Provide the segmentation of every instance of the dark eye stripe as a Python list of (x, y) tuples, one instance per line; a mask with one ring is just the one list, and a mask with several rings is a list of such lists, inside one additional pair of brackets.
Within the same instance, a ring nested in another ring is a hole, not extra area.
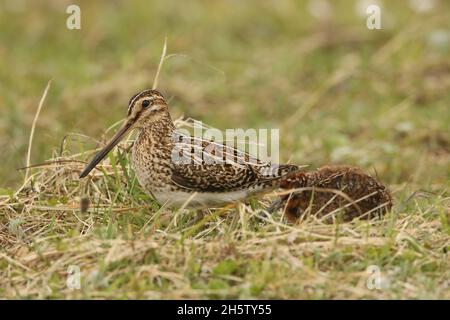
[(142, 112), (142, 110), (138, 111), (132, 120), (132, 121), (136, 121), (140, 116)]
[[(165, 103), (164, 99), (161, 93), (158, 92), (153, 90), (147, 89), (136, 94), (132, 97), (131, 98), (128, 104), (128, 107), (127, 116), (131, 116), (130, 115), (134, 106), (139, 99), (146, 98), (140, 105), (144, 108), (148, 108), (154, 102), (158, 102)], [(148, 99), (149, 103), (148, 105), (147, 102), (143, 102), (147, 100)]]

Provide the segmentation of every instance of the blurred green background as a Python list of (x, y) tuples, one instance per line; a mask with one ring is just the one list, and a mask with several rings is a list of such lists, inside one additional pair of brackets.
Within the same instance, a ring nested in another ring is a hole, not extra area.
[[(441, 189), (450, 185), (450, 2), (446, 1), (252, 1), (45, 1), (0, 0), (0, 187), (13, 187), (22, 181), (24, 173), (15, 169), (25, 165), (29, 134), (38, 103), (48, 80), (54, 79), (37, 125), (32, 152), (32, 163), (43, 162), (57, 152), (64, 136), (69, 133), (80, 133), (100, 139), (107, 128), (125, 116), (128, 99), (137, 91), (151, 87), (164, 41), (168, 36), (168, 53), (177, 55), (165, 61), (158, 86), (168, 99), (174, 117), (184, 115), (196, 118), (218, 128), (280, 128), (281, 160), (316, 166), (331, 163), (355, 164), (374, 171), (389, 184), (407, 183)], [(365, 8), (373, 2), (381, 6), (382, 30), (369, 30), (366, 26)], [(66, 7), (77, 3), (81, 9), (81, 30), (68, 30)], [(80, 142), (94, 147), (93, 141), (85, 139)]]

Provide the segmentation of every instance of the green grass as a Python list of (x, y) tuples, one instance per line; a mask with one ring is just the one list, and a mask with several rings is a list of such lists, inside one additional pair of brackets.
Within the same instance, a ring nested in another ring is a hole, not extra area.
[[(402, 3), (383, 2), (382, 30), (367, 30), (364, 19), (355, 13), (355, 1), (332, 2), (332, 18), (320, 22), (308, 13), (306, 3), (285, 1), (263, 5), (259, 2), (156, 2), (101, 2), (81, 1), (82, 30), (66, 30), (66, 5), (58, 1), (26, 2), (22, 9), (10, 1), (1, 1), (0, 6), (0, 145), (0, 298), (395, 298), (449, 299), (450, 199), (450, 85), (449, 40), (433, 41), (442, 31), (448, 38), (450, 5), (442, 0), (430, 13), (417, 13)], [(202, 216), (194, 212), (162, 209), (140, 190), (123, 149), (111, 155), (90, 180), (77, 179), (83, 163), (66, 160), (87, 161), (100, 140), (112, 135), (104, 131), (125, 116), (128, 99), (137, 91), (152, 86), (165, 36), (168, 40), (168, 54), (177, 54), (164, 62), (158, 85), (167, 98), (174, 118), (184, 114), (218, 128), (280, 128), (281, 160), (315, 167), (335, 163), (357, 165), (374, 174), (394, 192), (394, 210), (383, 219), (331, 225), (310, 217), (297, 226), (287, 225), (279, 212), (270, 217), (263, 212), (273, 195), (255, 200), (250, 204), (214, 209)], [(32, 164), (56, 159), (67, 161), (31, 169), (32, 179), (23, 185), (24, 171), (14, 170), (25, 165), (31, 125), (42, 93), (49, 78), (54, 79), (37, 124), (32, 151)], [(380, 267), (384, 288), (372, 291), (366, 287), (369, 265)], [(69, 290), (66, 285), (68, 265), (81, 267), (81, 290)], [(83, 197), (91, 201), (87, 211), (79, 210)]]

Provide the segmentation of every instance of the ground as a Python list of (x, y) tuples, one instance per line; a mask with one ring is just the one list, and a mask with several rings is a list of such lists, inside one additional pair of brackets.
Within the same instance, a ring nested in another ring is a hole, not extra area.
[[(0, 1), (0, 89), (0, 182), (0, 298), (213, 298), (366, 299), (411, 298), (450, 299), (450, 195), (450, 89), (450, 4), (443, 1), (423, 1), (434, 4), (428, 11), (409, 2), (373, 1), (381, 5), (381, 30), (369, 30), (366, 25), (365, 1), (282, 1), (262, 3), (258, 1), (188, 2), (159, 2), (81, 1), (81, 30), (66, 29), (68, 1)], [(326, 164), (358, 165), (387, 185), (394, 197), (394, 209), (382, 219), (329, 224), (310, 216), (298, 225), (287, 225), (279, 211), (271, 216), (264, 211), (274, 194), (203, 213), (162, 209), (140, 190), (124, 148), (111, 155), (90, 180), (79, 181), (78, 175), (84, 164), (125, 115), (128, 99), (136, 92), (152, 86), (166, 35), (168, 56), (160, 73), (158, 87), (167, 97), (173, 115), (193, 117), (217, 128), (280, 128), (280, 160), (316, 168)], [(29, 164), (40, 164), (29, 171), (16, 169), (26, 166), (30, 132), (40, 99), (49, 79), (53, 80), (35, 126)]]

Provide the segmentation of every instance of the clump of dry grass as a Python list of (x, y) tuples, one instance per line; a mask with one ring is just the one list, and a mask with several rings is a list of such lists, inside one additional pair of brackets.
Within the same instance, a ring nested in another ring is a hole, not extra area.
[[(406, 197), (410, 192), (404, 187), (395, 188), (398, 204), (393, 211), (381, 219), (329, 224), (314, 216), (308, 216), (295, 226), (284, 224), (280, 211), (270, 216), (266, 210), (271, 196), (245, 204), (211, 210), (203, 216), (186, 210), (172, 211), (157, 205), (141, 192), (129, 167), (127, 154), (123, 145), (85, 181), (79, 181), (78, 176), (84, 165), (84, 159), (95, 150), (56, 156), (45, 164), (34, 167), (31, 179), (19, 192), (2, 198), (0, 204), (0, 240), (2, 245), (0, 265), (1, 297), (79, 298), (225, 298), (448, 298), (449, 261), (447, 255), (449, 243), (448, 206), (450, 199), (444, 195), (433, 197), (416, 194)], [(371, 290), (365, 285), (369, 276), (365, 269), (370, 265), (377, 265), (381, 271), (383, 288)], [(81, 289), (76, 290), (66, 287), (69, 265), (77, 265), (81, 271)]]

